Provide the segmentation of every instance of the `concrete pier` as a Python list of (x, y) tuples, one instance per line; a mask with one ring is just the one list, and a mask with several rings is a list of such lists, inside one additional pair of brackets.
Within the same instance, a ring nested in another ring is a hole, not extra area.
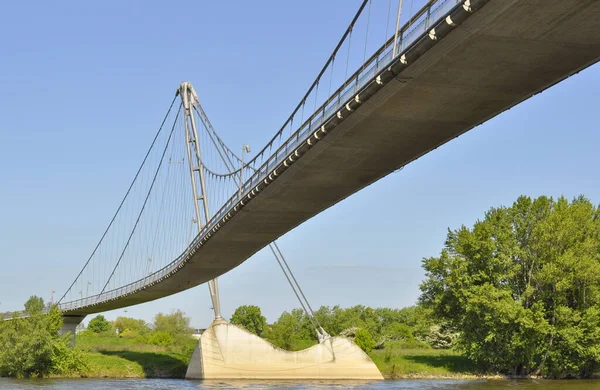
[(58, 334), (63, 335), (67, 333), (71, 334), (71, 345), (75, 347), (76, 341), (76, 329), (79, 324), (85, 319), (85, 315), (81, 316), (74, 315), (63, 315), (63, 325)]
[(285, 351), (274, 346), (265, 340), (235, 325), (230, 324), (225, 321), (215, 321), (202, 335), (191, 358), (186, 375), (187, 379), (334, 379), (357, 380), (383, 380), (382, 375), (366, 353), (349, 339), (338, 337), (332, 337), (319, 344), (304, 350), (295, 352)]

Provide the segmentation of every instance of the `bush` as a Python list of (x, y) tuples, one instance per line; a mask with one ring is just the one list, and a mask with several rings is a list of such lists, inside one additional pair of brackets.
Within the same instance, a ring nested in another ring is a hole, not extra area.
[(359, 346), (362, 350), (368, 353), (372, 350), (375, 345), (375, 342), (372, 337), (370, 333), (365, 329), (360, 329), (355, 332), (355, 338), (354, 340), (355, 344)]
[(177, 310), (169, 314), (158, 313), (154, 319), (154, 331), (167, 333), (173, 337), (182, 336), (192, 336), (193, 329), (190, 326), (190, 318), (186, 316), (181, 310)]
[(60, 342), (54, 344), (54, 354), (52, 364), (52, 373), (60, 375), (82, 375), (86, 373), (88, 369), (88, 365), (81, 350), (72, 348), (69, 343), (64, 342)]
[(168, 346), (172, 344), (173, 344), (174, 340), (173, 336), (166, 332), (162, 331), (154, 331), (149, 335), (148, 339), (148, 343), (153, 345), (160, 346)]
[(121, 333), (119, 335), (120, 338), (130, 339), (134, 339), (139, 337), (140, 336), (138, 332), (133, 330), (127, 329), (126, 329)]
[(409, 341), (414, 340), (414, 336), (413, 336), (411, 328), (407, 325), (402, 323), (393, 323), (383, 329), (382, 333), (386, 336), (391, 340), (398, 341)]
[(430, 332), (426, 338), (427, 343), (432, 347), (436, 349), (448, 349), (452, 347), (455, 341), (458, 337), (458, 333), (450, 331), (448, 327), (444, 327), (439, 325), (435, 325), (430, 328)]
[(0, 321), (0, 376), (21, 377), (44, 377), (52, 374), (69, 375), (84, 373), (87, 367), (86, 363), (81, 353), (71, 348), (70, 342), (71, 334), (60, 336), (59, 332), (63, 323), (62, 315), (56, 306), (51, 307), (47, 313), (43, 312), (43, 302), (41, 298), (33, 297), (27, 302), (26, 306), (29, 317), (25, 318), (16, 318), (9, 321)]

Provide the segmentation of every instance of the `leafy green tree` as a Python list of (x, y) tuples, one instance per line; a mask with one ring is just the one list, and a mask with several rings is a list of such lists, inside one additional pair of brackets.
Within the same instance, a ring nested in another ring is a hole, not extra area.
[(180, 337), (190, 337), (193, 331), (193, 330), (190, 326), (190, 318), (186, 316), (182, 311), (176, 310), (170, 314), (158, 313), (154, 319), (154, 331), (166, 332), (175, 338)]
[(452, 347), (455, 341), (459, 334), (457, 332), (453, 332), (448, 326), (435, 325), (430, 328), (429, 334), (426, 339), (427, 343), (432, 347), (438, 349), (448, 349)]
[(42, 312), (44, 308), (44, 302), (43, 298), (36, 296), (31, 296), (25, 304), (25, 312), (31, 315), (32, 314), (36, 314)]
[[(367, 329), (376, 344), (375, 348), (384, 348), (387, 342), (402, 343), (408, 346), (421, 348), (429, 346), (425, 343), (430, 332), (430, 328), (434, 323), (431, 309), (418, 306), (401, 309), (379, 308), (375, 309), (360, 305), (347, 308), (322, 306), (315, 313), (315, 317), (328, 334), (334, 336), (353, 337), (358, 329)], [(274, 344), (282, 348), (295, 350), (302, 349), (314, 344), (318, 341), (317, 335), (309, 319), (302, 310), (297, 309), (289, 313), (285, 313), (271, 326), (266, 328), (263, 336)]]
[(373, 349), (376, 344), (372, 337), (371, 333), (366, 329), (359, 329), (355, 334), (354, 342), (364, 351), (368, 353)]
[(290, 312), (284, 312), (274, 324), (270, 327), (269, 331), (265, 335), (268, 340), (275, 345), (283, 349), (290, 350), (301, 350), (309, 347), (317, 343), (317, 338), (308, 318), (302, 309), (295, 309)]
[(43, 377), (52, 374), (62, 375), (67, 374), (77, 374), (85, 372), (87, 365), (80, 352), (70, 347), (70, 334), (58, 335), (62, 325), (62, 315), (56, 306), (51, 307), (47, 313), (43, 312), (43, 301), (37, 297), (31, 297), (26, 304), (26, 310), (29, 316), (24, 318), (15, 318), (9, 321), (0, 321), (0, 376), (21, 377)]
[(421, 286), (421, 302), (433, 309), (435, 315), (453, 328), (461, 330), (457, 345), (474, 361), (489, 369), (518, 374), (543, 374), (556, 377), (571, 376), (588, 377), (600, 367), (600, 354), (597, 347), (600, 343), (600, 241), (600, 209), (582, 196), (570, 202), (562, 197), (556, 200), (543, 196), (533, 200), (522, 195), (511, 207), (492, 208), (471, 229), (463, 227), (448, 232), (444, 248), (439, 256), (422, 260), (427, 277)]
[(89, 330), (97, 334), (100, 333), (110, 330), (111, 326), (108, 320), (102, 315), (98, 315), (91, 320), (90, 321), (88, 325), (88, 330)]
[(411, 332), (415, 339), (422, 341), (425, 341), (430, 332), (430, 328), (436, 324), (431, 308), (424, 307), (421, 305), (414, 305), (416, 306), (407, 307), (400, 309), (393, 310), (395, 316), (388, 322), (395, 323), (399, 323), (404, 324), (410, 328)]
[(244, 305), (237, 308), (231, 318), (230, 323), (241, 326), (250, 332), (255, 334), (261, 336), (266, 326), (266, 318), (262, 315), (261, 310), (258, 306), (250, 305)]
[(114, 328), (119, 331), (119, 335), (121, 335), (127, 330), (134, 333), (138, 335), (145, 335), (150, 332), (150, 328), (148, 324), (144, 320), (140, 319), (136, 319), (127, 317), (118, 317), (113, 323)]
[(382, 331), (382, 334), (386, 336), (389, 340), (400, 341), (411, 341), (415, 339), (412, 333), (412, 329), (407, 325), (403, 323), (395, 322), (387, 325), (385, 327)]

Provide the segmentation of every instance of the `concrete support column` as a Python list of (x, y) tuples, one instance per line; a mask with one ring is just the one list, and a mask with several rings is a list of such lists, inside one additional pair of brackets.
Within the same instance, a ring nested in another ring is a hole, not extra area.
[(82, 322), (85, 316), (75, 316), (63, 315), (63, 325), (59, 332), (60, 335), (63, 335), (69, 333), (71, 334), (71, 345), (74, 347), (76, 344), (76, 338), (75, 338), (77, 326)]

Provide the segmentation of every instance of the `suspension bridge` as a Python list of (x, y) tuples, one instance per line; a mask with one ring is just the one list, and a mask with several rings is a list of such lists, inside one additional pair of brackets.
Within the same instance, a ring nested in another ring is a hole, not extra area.
[[(270, 246), (307, 313), (312, 310), (276, 243), (277, 238), (329, 207), (498, 114), (591, 65), (600, 59), (600, 1), (588, 0), (431, 0), (402, 23), (402, 0), (394, 10), (391, 2), (364, 1), (316, 78), (284, 124), (264, 147), (253, 154), (247, 144), (238, 152), (227, 146), (211, 123), (192, 84), (184, 82), (178, 88), (142, 162), (102, 237), (58, 303), (67, 323), (76, 325), (87, 315), (152, 301), (208, 282), (216, 320), (221, 320), (217, 278), (241, 264), (262, 248)], [(367, 58), (367, 49), (374, 36), (386, 36), (379, 48)], [(314, 329), (323, 340), (329, 338), (317, 322)]]

